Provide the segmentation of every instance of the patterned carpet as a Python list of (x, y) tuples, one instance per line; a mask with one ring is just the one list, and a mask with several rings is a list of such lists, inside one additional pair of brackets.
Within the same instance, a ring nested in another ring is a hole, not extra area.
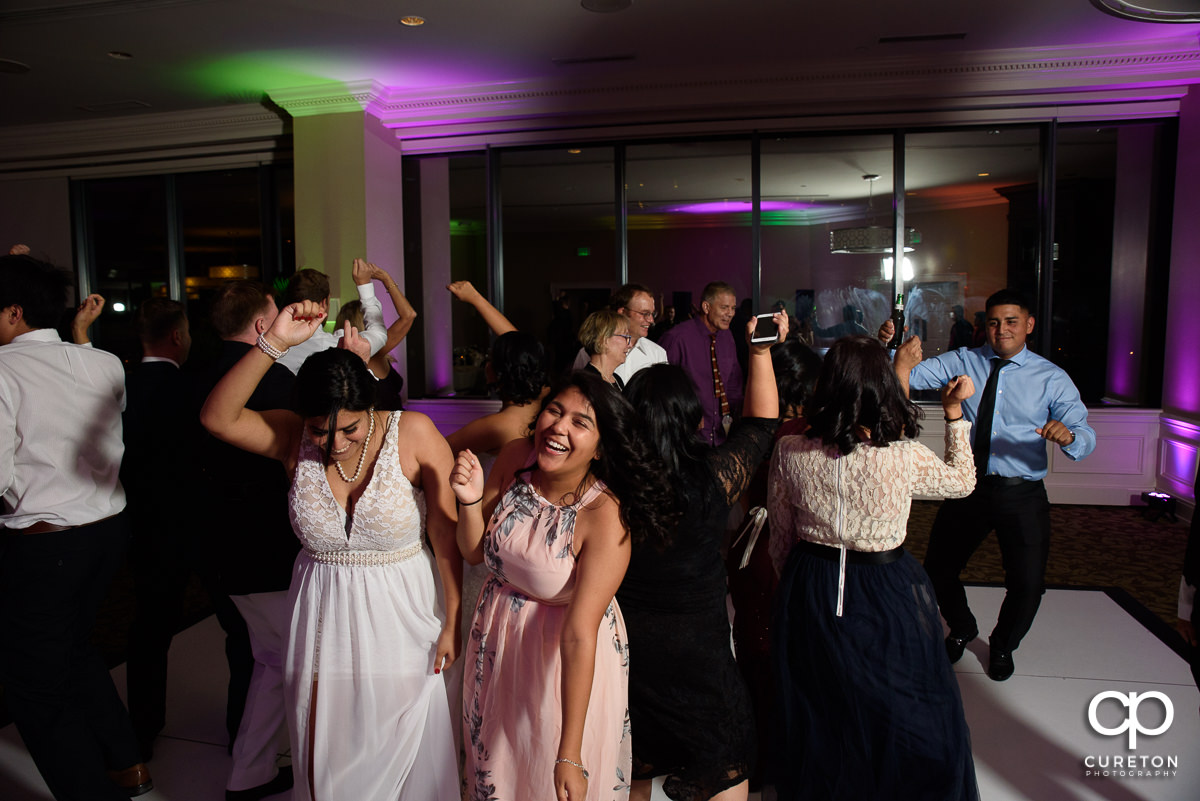
[[(1179, 585), (1189, 524), (1164, 520), (1153, 521), (1146, 519), (1137, 507), (1056, 505), (1051, 507), (1051, 547), (1046, 577), (1047, 585), (1065, 587), (1121, 588), (1165, 623), (1175, 624)], [(963, 575), (963, 581), (1002, 584), (1004, 578), (997, 541), (992, 534), (975, 554)], [(933, 521), (940, 502), (915, 500), (909, 522), (907, 546), (918, 559), (923, 559)]]

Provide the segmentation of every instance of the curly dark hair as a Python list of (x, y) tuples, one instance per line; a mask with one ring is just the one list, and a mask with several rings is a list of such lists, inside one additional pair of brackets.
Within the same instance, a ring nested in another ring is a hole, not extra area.
[[(620, 519), (629, 532), (634, 545), (647, 544), (662, 548), (678, 521), (678, 513), (663, 502), (673, 496), (661, 465), (641, 435), (635, 410), (621, 393), (595, 374), (584, 371), (574, 371), (556, 380), (542, 402), (539, 414), (560, 394), (570, 388), (578, 390), (593, 408), (600, 438), (598, 456), (589, 467), (592, 475), (604, 482), (620, 502)], [(531, 467), (517, 472), (527, 472)]]
[(810, 427), (806, 436), (836, 447), (841, 454), (848, 454), (861, 442), (860, 431), (863, 427), (869, 431), (869, 444), (880, 446), (905, 438), (917, 438), (922, 411), (906, 397), (884, 347), (875, 339), (863, 335), (838, 339), (824, 357), (821, 373), (812, 397), (804, 413)]
[(370, 373), (362, 359), (352, 352), (339, 348), (332, 348), (312, 354), (306, 359), (298, 371), (292, 392), (291, 409), (304, 419), (326, 416), (328, 420), (328, 434), (324, 448), (326, 462), (332, 448), (338, 413), (343, 410), (354, 412), (365, 411), (375, 406), (378, 382)]
[(811, 396), (821, 369), (822, 360), (820, 356), (808, 346), (797, 339), (789, 339), (771, 348), (771, 357), (779, 393), (779, 408), (782, 415), (785, 410), (803, 407)]
[(696, 435), (703, 417), (703, 411), (694, 382), (681, 366), (667, 364), (654, 364), (635, 373), (625, 388), (625, 396), (638, 412), (647, 441), (662, 460), (671, 485), (686, 486), (695, 481), (704, 463), (704, 457), (709, 448)]
[(491, 367), (495, 380), (488, 385), (505, 404), (523, 405), (538, 398), (547, 382), (548, 366), (544, 347), (538, 339), (527, 332), (511, 331), (498, 336), (492, 346), (490, 357)]

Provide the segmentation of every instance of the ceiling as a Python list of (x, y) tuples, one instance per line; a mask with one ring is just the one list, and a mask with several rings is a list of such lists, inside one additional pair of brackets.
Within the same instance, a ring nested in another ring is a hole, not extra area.
[[(1085, 0), (926, 0), (904, 3), (885, 0), (850, 0), (821, 4), (788, 0), (637, 0), (619, 13), (594, 13), (575, 0), (37, 0), (0, 0), (0, 127), (85, 121), (133, 114), (193, 110), (258, 101), (279, 90), (372, 80), (398, 91), (420, 91), (452, 86), (532, 81), (629, 81), (667, 75), (717, 76), (747, 71), (795, 70), (806, 65), (844, 63), (860, 68), (875, 62), (913, 57), (954, 59), (965, 53), (1031, 48), (1046, 51), (1099, 43), (1126, 46), (1200, 34), (1199, 24), (1156, 24), (1118, 19)], [(1198, 0), (1141, 0), (1138, 5), (1154, 5), (1200, 9)], [(399, 18), (418, 14), (427, 20), (421, 27), (402, 26)]]

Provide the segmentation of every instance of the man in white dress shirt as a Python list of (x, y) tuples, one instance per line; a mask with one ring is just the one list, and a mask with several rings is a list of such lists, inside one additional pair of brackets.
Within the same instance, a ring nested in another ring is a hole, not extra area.
[[(632, 283), (621, 286), (611, 297), (608, 304), (609, 309), (625, 316), (631, 321), (630, 332), (633, 338), (632, 348), (623, 364), (613, 371), (626, 385), (634, 373), (653, 364), (667, 363), (666, 351), (648, 338), (649, 331), (654, 322), (655, 302), (651, 292), (644, 286)], [(584, 349), (580, 349), (573, 366), (576, 371), (588, 363), (589, 357)]]
[[(383, 317), (381, 304), (376, 297), (371, 276), (373, 271), (364, 259), (354, 259), (352, 274), (362, 307), (364, 330), (360, 333), (370, 346), (370, 355), (375, 356), (387, 342), (387, 332)], [(330, 285), (328, 276), (314, 269), (303, 269), (297, 271), (290, 279), (281, 303), (282, 307), (306, 300), (321, 304), (324, 311), (328, 314), (330, 295)], [(309, 339), (300, 345), (291, 347), (277, 362), (295, 374), (306, 359), (314, 353), (335, 347), (343, 332), (329, 333), (319, 327)]]
[(123, 799), (152, 789), (129, 718), (100, 654), (89, 642), (96, 612), (127, 549), (130, 533), (124, 511), (125, 497), (118, 475), (123, 452), (121, 414), (126, 399), (121, 361), (112, 354), (62, 341), (55, 328), (66, 306), (66, 276), (52, 266), (24, 255), (0, 256), (0, 531), (0, 676), (10, 713), (37, 767), (56, 799)]

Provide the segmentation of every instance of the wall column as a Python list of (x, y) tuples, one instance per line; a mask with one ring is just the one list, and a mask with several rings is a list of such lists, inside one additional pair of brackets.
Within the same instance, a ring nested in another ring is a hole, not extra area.
[(1180, 104), (1179, 128), (1171, 258), (1164, 357), (1163, 412), (1159, 457), (1158, 487), (1181, 497), (1194, 500), (1193, 488), (1200, 456), (1200, 313), (1200, 149), (1200, 91), (1193, 85)]
[[(401, 158), (399, 142), (376, 118), (359, 110), (294, 118), (296, 246), (296, 268), (314, 268), (326, 273), (331, 279), (331, 316), (336, 314), (341, 302), (357, 298), (352, 276), (352, 260), (359, 256), (377, 264), (390, 274), (404, 293)], [(383, 286), (376, 283), (376, 294), (382, 304), (385, 322), (390, 324), (397, 316)], [(392, 354), (402, 375), (406, 374), (406, 353), (404, 343)], [(419, 301), (413, 304), (420, 312)]]

